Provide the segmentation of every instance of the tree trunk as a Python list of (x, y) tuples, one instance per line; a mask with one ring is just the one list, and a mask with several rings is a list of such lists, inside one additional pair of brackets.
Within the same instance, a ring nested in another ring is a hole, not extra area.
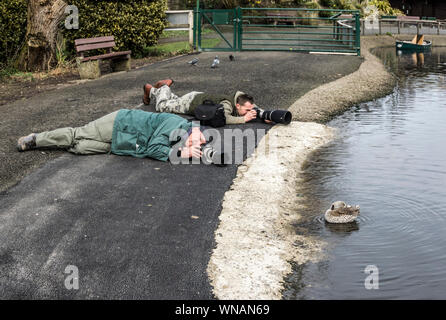
[(67, 4), (62, 0), (29, 0), (28, 5), (27, 31), (24, 45), (17, 61), (17, 66), (20, 70), (27, 71), (37, 71), (48, 70), (56, 61), (56, 38), (58, 30), (58, 26), (64, 15), (64, 11)]

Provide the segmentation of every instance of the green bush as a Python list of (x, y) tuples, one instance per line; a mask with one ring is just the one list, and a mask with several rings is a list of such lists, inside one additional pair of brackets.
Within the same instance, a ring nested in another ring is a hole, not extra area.
[(2, 0), (0, 3), (0, 67), (5, 64), (17, 54), (21, 46), (26, 33), (27, 11), (27, 0)]
[(355, 8), (353, 4), (354, 1), (344, 0), (336, 0), (334, 1), (335, 5), (335, 8), (345, 10), (354, 10)]
[(309, 1), (310, 2), (307, 2), (304, 4), (306, 8), (311, 9), (320, 9), (320, 5), (319, 7), (318, 3)]
[(67, 51), (71, 54), (75, 54), (74, 43), (74, 39), (113, 35), (117, 46), (116, 50), (132, 50), (132, 56), (139, 57), (144, 54), (144, 48), (156, 44), (163, 30), (167, 24), (165, 13), (167, 7), (166, 0), (113, 0), (105, 1), (83, 0), (70, 0), (69, 3), (78, 7), (79, 13), (79, 29), (74, 29), (68, 30), (64, 28), (63, 34), (67, 45)]
[(340, 9), (343, 10), (351, 10), (355, 9), (355, 4), (359, 3), (358, 1), (352, 0), (320, 0), (320, 5), (326, 8)]
[(334, 7), (335, 3), (335, 1), (333, 0), (320, 0), (319, 2), (321, 6), (325, 7), (330, 8)]
[(297, 7), (301, 7), (301, 6), (306, 4), (308, 0), (294, 0), (293, 2), (293, 6)]
[(380, 14), (383, 15), (403, 15), (403, 12), (397, 9), (392, 8), (388, 0), (373, 0), (369, 2), (370, 5), (374, 5), (379, 11)]

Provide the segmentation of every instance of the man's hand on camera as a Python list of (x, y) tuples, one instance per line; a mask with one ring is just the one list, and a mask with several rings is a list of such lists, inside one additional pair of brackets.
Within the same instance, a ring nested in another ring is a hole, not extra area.
[(248, 122), (256, 118), (257, 116), (257, 112), (254, 110), (250, 110), (252, 111), (248, 111), (244, 116), (245, 123), (246, 122)]
[(200, 147), (199, 145), (197, 146), (183, 147), (181, 150), (181, 158), (191, 158), (189, 157), (197, 158), (201, 158), (202, 154), (202, 152)]
[(268, 124), (272, 124), (273, 122), (274, 121), (268, 120), (265, 119), (264, 122)]

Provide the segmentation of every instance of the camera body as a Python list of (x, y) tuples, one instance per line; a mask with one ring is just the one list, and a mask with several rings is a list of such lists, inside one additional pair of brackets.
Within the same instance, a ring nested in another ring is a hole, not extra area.
[(252, 109), (257, 112), (257, 119), (267, 120), (275, 122), (275, 123), (288, 124), (290, 123), (292, 119), (292, 113), (286, 110), (271, 110), (273, 111), (262, 110), (257, 107), (256, 107)]

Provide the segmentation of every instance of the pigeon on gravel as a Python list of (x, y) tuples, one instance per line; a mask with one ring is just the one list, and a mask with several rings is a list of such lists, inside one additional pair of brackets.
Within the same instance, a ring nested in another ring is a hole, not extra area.
[(187, 63), (192, 64), (190, 65), (194, 66), (198, 63), (199, 59), (197, 58), (195, 58)]
[(229, 57), (230, 61), (234, 61), (235, 59), (235, 57), (231, 54)]
[(217, 68), (220, 62), (218, 58), (218, 56), (216, 56), (213, 61), (212, 66), (211, 64), (211, 68)]

